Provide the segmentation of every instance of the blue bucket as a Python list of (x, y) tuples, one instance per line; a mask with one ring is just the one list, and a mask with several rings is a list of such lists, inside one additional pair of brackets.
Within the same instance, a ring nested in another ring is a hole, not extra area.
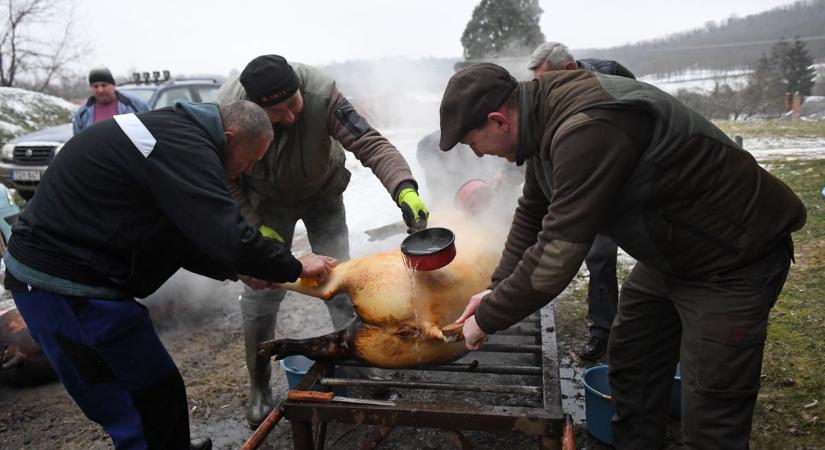
[[(315, 361), (301, 355), (293, 355), (280, 360), (280, 365), (286, 375), (289, 389), (297, 389), (302, 379), (313, 365)], [(346, 395), (346, 388), (341, 385), (332, 389), (337, 395)], [(315, 391), (325, 391), (326, 389), (316, 381), (309, 389)], [(334, 376), (335, 369), (333, 366), (333, 373), (326, 376)]]
[(585, 409), (587, 430), (593, 437), (606, 444), (612, 444), (612, 438), (611, 419), (614, 411), (611, 403), (610, 388), (608, 381), (608, 365), (600, 365), (589, 368), (585, 371), (582, 377), (582, 382), (585, 389)]
[[(585, 389), (585, 407), (587, 430), (593, 437), (604, 443), (612, 445), (612, 434), (611, 421), (614, 411), (611, 401), (611, 392), (608, 380), (608, 365), (599, 365), (587, 369), (581, 379)], [(681, 416), (681, 386), (680, 367), (678, 364), (671, 393), (671, 416), (678, 420)]]

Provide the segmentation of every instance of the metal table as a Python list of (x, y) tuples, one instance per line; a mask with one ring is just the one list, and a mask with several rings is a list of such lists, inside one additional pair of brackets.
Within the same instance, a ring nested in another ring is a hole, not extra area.
[[(286, 401), (283, 406), (285, 417), (291, 421), (295, 449), (323, 449), (327, 422), (385, 426), (429, 427), (452, 431), (471, 430), (518, 432), (537, 437), (539, 449), (559, 449), (564, 423), (561, 401), (557, 348), (552, 302), (538, 312), (507, 330), (494, 334), (478, 351), (472, 352), (456, 362), (441, 366), (404, 369), (369, 369), (380, 376), (367, 378), (331, 378), (332, 366), (318, 361), (301, 380), (299, 389), (306, 389), (317, 382), (326, 389), (343, 386), (350, 390), (364, 388), (388, 389), (398, 397), (393, 407), (342, 403), (300, 402)], [(336, 362), (337, 366), (360, 366), (356, 361)], [(312, 424), (318, 424), (318, 433), (313, 437)]]

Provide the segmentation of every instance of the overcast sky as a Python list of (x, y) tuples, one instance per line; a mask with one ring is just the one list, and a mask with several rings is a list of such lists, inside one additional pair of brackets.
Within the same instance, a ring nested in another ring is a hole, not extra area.
[[(460, 37), (479, 0), (239, 0), (218, 2), (187, 0), (76, 0), (76, 14), (80, 30), (93, 49), (85, 64), (109, 66), (116, 75), (129, 74), (135, 69), (142, 71), (169, 69), (174, 74), (210, 73), (227, 75), (232, 69), (241, 70), (249, 60), (260, 54), (278, 53), (290, 60), (319, 64), (356, 59), (374, 59), (391, 56), (422, 57), (459, 57), (462, 53)], [(788, 0), (624, 0), (620, 2), (588, 0), (539, 0), (543, 11), (541, 27), (547, 39), (564, 42), (573, 49), (607, 47), (653, 38), (702, 26), (709, 21), (717, 21), (736, 15), (741, 17), (792, 3)]]

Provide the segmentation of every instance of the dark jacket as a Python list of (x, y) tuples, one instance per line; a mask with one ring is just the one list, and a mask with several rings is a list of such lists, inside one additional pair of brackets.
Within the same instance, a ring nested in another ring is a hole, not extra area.
[(613, 60), (598, 59), (592, 58), (587, 58), (576, 61), (577, 66), (581, 69), (604, 74), (620, 76), (635, 79), (635, 75), (628, 69), (618, 62)]
[[(73, 134), (77, 134), (82, 130), (92, 125), (94, 120), (94, 110), (96, 100), (94, 96), (90, 96), (84, 104), (76, 112), (72, 119), (73, 129)], [(144, 101), (120, 92), (116, 90), (117, 114), (137, 113), (149, 111), (149, 108)]]
[(284, 247), (262, 236), (243, 219), (228, 191), (223, 166), (225, 143), (218, 107), (214, 104), (180, 104), (136, 116), (156, 141), (150, 151), (140, 152), (114, 118), (103, 121), (83, 131), (67, 142), (44, 176), (37, 193), (15, 226), (9, 249), (18, 262), (49, 275), (88, 285), (120, 288), (139, 298), (151, 294), (180, 267), (217, 279), (235, 279), (239, 273), (278, 282), (296, 280), (302, 269), (301, 265)]
[(805, 221), (805, 206), (786, 185), (759, 166), (753, 156), (736, 145), (715, 126), (671, 96), (648, 84), (621, 77), (595, 74), (585, 71), (555, 71), (519, 86), (519, 145), (517, 158), (527, 162), (525, 185), (500, 263), (493, 276), (493, 291), (486, 297), (475, 314), (479, 327), (488, 332), (504, 329), (550, 301), (565, 288), (579, 268), (596, 233), (607, 235), (637, 260), (664, 273), (687, 280), (710, 280), (717, 274), (748, 265), (786, 243), (790, 233), (801, 228)]

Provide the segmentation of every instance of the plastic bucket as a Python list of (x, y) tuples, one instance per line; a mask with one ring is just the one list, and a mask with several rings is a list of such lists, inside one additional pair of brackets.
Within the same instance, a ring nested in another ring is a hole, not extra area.
[[(293, 355), (280, 360), (280, 365), (286, 375), (289, 389), (297, 389), (302, 378), (304, 377), (315, 362), (315, 361), (301, 355)], [(318, 391), (323, 391), (327, 390), (317, 382), (311, 386), (309, 390)], [(346, 395), (345, 387), (342, 386), (331, 389), (338, 395)], [(333, 366), (332, 374), (326, 374), (333, 376), (335, 370)]]
[(585, 371), (582, 377), (582, 382), (585, 389), (585, 404), (586, 424), (588, 432), (595, 438), (600, 441), (607, 444), (612, 444), (612, 438), (611, 419), (613, 415), (613, 408), (611, 403), (610, 388), (608, 381), (608, 365), (600, 365), (589, 368)]
[[(611, 393), (608, 378), (608, 365), (599, 365), (587, 369), (581, 378), (585, 389), (585, 408), (587, 427), (588, 432), (601, 442), (612, 445), (612, 436), (611, 421), (614, 411), (611, 401)], [(681, 388), (680, 365), (677, 366), (671, 393), (671, 401), (670, 416), (676, 419), (681, 419)]]

